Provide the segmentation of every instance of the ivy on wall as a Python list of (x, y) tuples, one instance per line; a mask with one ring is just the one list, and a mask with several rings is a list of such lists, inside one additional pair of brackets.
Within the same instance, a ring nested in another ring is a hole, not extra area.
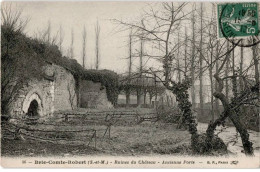
[(83, 75), (83, 79), (88, 80), (90, 80), (94, 82), (100, 82), (102, 86), (102, 87), (106, 87), (106, 91), (108, 100), (114, 105), (118, 104), (117, 103), (117, 99), (119, 94), (119, 88), (118, 81), (119, 77), (115, 72), (108, 70), (85, 70)]
[[(12, 35), (12, 39), (17, 40), (12, 42), (11, 46), (8, 47), (8, 51), (11, 52), (15, 51), (17, 54), (12, 58), (19, 58), (22, 54), (26, 54), (27, 58), (23, 58), (23, 63), (28, 64), (23, 66), (23, 70), (30, 71), (31, 66), (38, 66), (37, 63), (42, 62), (53, 63), (62, 67), (63, 67), (71, 72), (76, 80), (80, 78), (81, 79), (89, 80), (95, 82), (100, 82), (103, 87), (106, 87), (106, 91), (108, 100), (114, 105), (116, 105), (119, 92), (118, 89), (118, 76), (115, 72), (108, 70), (87, 70), (82, 67), (75, 59), (71, 59), (62, 55), (57, 46), (49, 43), (27, 37), (24, 33), (16, 33)], [(12, 31), (5, 30), (4, 31), (2, 27), (2, 45), (8, 44), (8, 38), (9, 38), (7, 33), (12, 32)], [(19, 51), (21, 50), (20, 46), (26, 47), (25, 52)], [(14, 68), (10, 68), (10, 70), (16, 70), (15, 66)], [(41, 71), (41, 68), (37, 68), (37, 70)], [(19, 46), (14, 45), (19, 43)], [(1, 46), (3, 51), (4, 46)], [(33, 62), (31, 58), (35, 59)], [(21, 45), (20, 42), (24, 42)], [(36, 63), (34, 64), (31, 63)]]

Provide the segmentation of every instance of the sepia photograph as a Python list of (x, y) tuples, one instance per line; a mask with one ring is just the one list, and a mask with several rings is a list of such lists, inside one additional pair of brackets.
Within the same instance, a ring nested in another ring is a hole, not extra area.
[(1, 1), (1, 166), (5, 168), (24, 167), (42, 168), (47, 167), (72, 168), (76, 167), (85, 168), (260, 168), (260, 63), (260, 3), (256, 1), (195, 1), (41, 1)]

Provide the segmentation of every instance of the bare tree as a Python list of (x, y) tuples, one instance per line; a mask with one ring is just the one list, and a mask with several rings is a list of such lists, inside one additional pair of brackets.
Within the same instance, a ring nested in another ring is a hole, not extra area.
[(71, 38), (70, 51), (69, 49), (70, 53), (70, 56), (69, 56), (72, 60), (74, 57), (74, 31), (72, 27), (71, 32)]
[(7, 28), (11, 30), (12, 31), (19, 33), (23, 32), (29, 21), (29, 18), (27, 17), (22, 18), (22, 9), (14, 9), (14, 6), (10, 3), (2, 3), (1, 10), (1, 27)]
[(192, 45), (191, 52), (192, 50), (191, 55), (191, 64), (190, 68), (191, 74), (191, 95), (192, 103), (193, 111), (195, 107), (195, 85), (194, 87), (195, 79), (195, 49), (196, 51), (195, 44), (196, 39), (195, 32), (195, 13), (196, 5), (195, 8), (192, 12), (191, 22), (192, 28), (192, 39), (191, 41)]
[[(244, 149), (246, 155), (252, 155), (253, 153), (252, 143), (250, 142), (249, 137), (247, 130), (244, 126), (239, 119), (240, 114), (241, 116), (240, 107), (244, 104), (246, 104), (255, 100), (256, 96), (255, 95), (254, 85), (246, 89), (238, 94), (237, 85), (237, 78), (239, 77), (246, 78), (242, 75), (237, 75), (235, 64), (235, 57), (234, 50), (241, 40), (238, 43), (230, 45), (228, 42), (227, 45), (226, 52), (222, 55), (220, 55), (220, 50), (222, 46), (219, 45), (219, 41), (215, 38), (215, 33), (212, 38), (209, 34), (210, 41), (213, 37), (216, 43), (216, 55), (215, 62), (212, 59), (208, 65), (209, 69), (212, 64), (216, 63), (216, 73), (213, 75), (216, 80), (216, 89), (213, 94), (216, 100), (220, 100), (224, 108), (224, 110), (219, 118), (210, 123), (206, 132), (207, 136), (206, 143), (211, 144), (214, 134), (215, 127), (224, 123), (225, 119), (228, 118), (230, 119), (240, 134)], [(230, 97), (228, 85), (228, 79), (231, 79), (232, 83), (232, 87), (233, 95), (234, 96)], [(221, 72), (223, 71), (224, 65), (225, 67), (224, 76), (221, 76)], [(225, 83), (225, 89), (226, 94), (223, 94), (222, 92), (224, 88), (224, 81)], [(229, 70), (231, 65), (232, 72), (231, 77)], [(221, 64), (219, 67), (218, 62), (221, 58)], [(204, 147), (207, 149), (212, 146), (208, 145)], [(232, 63), (229, 61), (230, 57), (232, 57)], [(213, 32), (216, 33), (216, 30)]]
[[(214, 53), (216, 53), (216, 55), (215, 59), (219, 58), (217, 57), (219, 52), (218, 51), (219, 42), (215, 40), (217, 40), (217, 26), (215, 22), (213, 21), (216, 21), (215, 12), (215, 4), (212, 4), (212, 11), (211, 18), (209, 21), (209, 27), (206, 27), (209, 29), (205, 32), (209, 33), (206, 36), (209, 38), (206, 50), (207, 59), (204, 59), (208, 67), (210, 83), (210, 96), (211, 110), (212, 120), (210, 121), (214, 121), (215, 119), (215, 113), (214, 102), (214, 97), (213, 95), (214, 91), (213, 74), (214, 62), (213, 64), (214, 57)], [(215, 63), (215, 65), (218, 65), (217, 59)], [(217, 107), (218, 105), (215, 102), (215, 104)], [(215, 51), (215, 47), (217, 47), (216, 49)], [(216, 102), (218, 103), (217, 100)]]
[[(226, 64), (225, 69), (225, 77), (228, 77), (229, 73), (229, 64), (230, 54), (231, 53), (227, 53), (226, 57), (227, 55), (227, 62), (224, 64)], [(229, 85), (228, 80), (225, 80), (225, 93), (228, 98), (229, 98)], [(230, 44), (229, 46), (229, 41), (227, 41), (227, 46), (226, 44), (227, 50), (227, 52), (229, 52), (230, 48), (229, 49)]]
[[(252, 47), (253, 60), (254, 64), (254, 71), (256, 87), (255, 89), (257, 93), (258, 101), (258, 107), (260, 107), (259, 105), (260, 101), (260, 76), (259, 69), (260, 71), (259, 67), (260, 69), (259, 63), (260, 59), (259, 50), (259, 44), (256, 44), (256, 45)], [(257, 108), (257, 114), (260, 114), (260, 108)], [(255, 39), (253, 39), (253, 42), (255, 42)]]
[[(156, 75), (164, 85), (168, 89), (174, 93), (179, 101), (178, 106), (183, 110), (183, 114), (188, 123), (190, 133), (194, 136), (197, 132), (195, 120), (190, 110), (191, 104), (189, 104), (187, 89), (188, 91), (188, 81), (178, 82), (171, 80), (172, 71), (172, 63), (174, 58), (174, 54), (177, 50), (178, 44), (173, 45), (172, 42), (174, 39), (172, 34), (174, 29), (178, 28), (182, 20), (186, 19), (189, 13), (184, 13), (183, 9), (188, 3), (182, 3), (175, 6), (173, 2), (166, 3), (162, 3), (162, 8), (160, 11), (156, 11), (152, 8), (150, 9), (150, 13), (146, 13), (144, 18), (140, 21), (142, 22), (136, 24), (124, 22), (119, 20), (114, 20), (115, 22), (125, 26), (136, 30), (136, 35), (142, 35), (143, 39), (157, 45), (160, 41), (160, 50), (158, 46), (158, 48), (161, 53), (160, 55), (149, 55), (150, 58), (158, 59), (163, 65), (163, 70), (158, 70), (150, 69), (150, 74)], [(181, 91), (176, 88), (185, 88)], [(148, 71), (145, 72), (149, 73)]]
[(84, 26), (82, 34), (82, 61), (83, 59), (82, 64), (83, 68), (85, 68), (85, 64), (86, 54), (86, 37), (87, 35), (85, 26)]
[[(213, 58), (207, 62), (212, 65), (214, 63), (219, 60), (221, 64), (217, 69), (214, 77), (217, 83), (217, 90), (213, 93), (214, 97), (220, 100), (224, 108), (222, 115), (214, 121), (210, 123), (205, 135), (201, 134), (198, 134), (195, 120), (191, 108), (192, 106), (189, 100), (188, 88), (190, 87), (190, 81), (189, 79), (179, 82), (174, 81), (171, 76), (172, 74), (171, 65), (174, 57), (173, 54), (176, 50), (177, 46), (172, 46), (171, 42), (174, 29), (178, 28), (179, 22), (191, 13), (185, 13), (182, 11), (186, 4), (186, 2), (176, 6), (172, 3), (162, 3), (163, 8), (156, 12), (152, 7), (145, 15), (140, 23), (130, 23), (117, 20), (113, 20), (130, 29), (135, 29), (138, 34), (143, 35), (143, 38), (152, 44), (156, 43), (158, 46), (158, 42), (162, 43), (160, 49), (158, 48), (162, 53), (161, 56), (150, 55), (150, 56), (161, 61), (163, 65), (163, 70), (150, 68), (150, 73), (156, 76), (164, 85), (168, 89), (175, 95), (178, 102), (178, 106), (182, 112), (189, 131), (191, 135), (192, 146), (193, 150), (202, 153), (209, 152), (215, 149), (224, 148), (225, 146), (224, 142), (214, 134), (216, 127), (224, 123), (226, 118), (230, 118), (236, 128), (240, 134), (244, 149), (246, 154), (252, 154), (253, 152), (251, 143), (249, 140), (248, 133), (246, 129), (236, 117), (237, 113), (236, 109), (246, 102), (249, 101), (255, 100), (254, 92), (254, 87), (249, 87), (236, 98), (231, 100), (230, 103), (226, 95), (222, 93), (224, 86), (224, 81), (229, 78), (236, 77), (236, 76), (225, 76), (221, 78), (220, 74), (228, 61), (230, 54), (239, 43), (234, 44), (225, 51), (222, 55), (218, 54), (214, 61)], [(210, 65), (202, 66), (201, 60), (205, 59), (204, 52), (202, 52), (202, 40), (199, 49), (193, 40), (192, 56), (195, 60), (195, 47), (200, 51), (200, 57), (199, 62), (201, 67), (200, 74), (210, 66)], [(219, 53), (223, 50), (222, 48), (224, 44), (220, 46), (217, 40), (217, 49)], [(203, 15), (201, 9), (201, 21)], [(195, 68), (191, 64), (191, 69)], [(195, 38), (195, 34), (191, 35)], [(162, 71), (162, 75), (158, 74)], [(223, 145), (219, 147), (215, 145)], [(195, 30), (193, 25), (192, 30)], [(202, 26), (201, 31), (202, 33)]]
[(60, 35), (60, 31), (58, 31), (54, 34), (52, 34), (52, 27), (51, 22), (52, 21), (48, 20), (47, 27), (42, 30), (38, 30), (36, 33), (35, 31), (35, 35), (34, 35), (37, 40), (42, 42), (46, 44), (53, 45), (59, 44), (58, 43), (58, 38)]
[[(257, 84), (260, 84), (260, 83), (259, 79), (260, 81), (259, 66), (259, 60), (260, 58), (258, 50), (259, 51), (258, 45), (259, 46), (257, 43), (256, 45), (252, 46), (252, 52), (254, 64), (254, 69), (255, 73), (254, 77), (255, 75), (255, 80), (256, 84)], [(258, 91), (258, 92), (257, 96), (258, 94), (259, 101), (260, 99), (260, 92)], [(254, 38), (253, 39), (253, 40), (251, 41), (256, 42)], [(258, 85), (258, 89), (259, 90), (259, 85)]]
[(132, 65), (132, 30), (130, 30), (129, 39), (129, 61), (128, 76), (128, 80), (127, 85), (128, 85), (125, 92), (126, 92), (126, 106), (129, 107), (130, 103), (130, 96), (131, 92), (130, 87), (131, 81)]
[(47, 38), (46, 42), (50, 42), (51, 38), (51, 22), (49, 19), (48, 22), (46, 32), (46, 40)]
[(96, 45), (95, 49), (96, 55), (96, 63), (95, 67), (97, 71), (99, 69), (100, 61), (100, 49), (99, 45), (100, 37), (100, 26), (98, 22), (98, 19), (95, 27), (95, 34), (96, 42), (95, 46)]
[(180, 62), (180, 38), (179, 33), (180, 33), (178, 30), (177, 46), (178, 44), (177, 53), (177, 58), (176, 56), (177, 60), (177, 68), (178, 72), (177, 73), (178, 77), (178, 81), (181, 82), (181, 77)]
[(232, 74), (234, 77), (232, 79), (232, 88), (233, 96), (235, 99), (238, 95), (238, 90), (237, 85), (238, 87), (237, 82), (237, 76), (236, 78), (237, 73), (235, 67), (236, 69), (235, 58), (235, 48), (232, 52)]
[(60, 25), (59, 30), (59, 49), (62, 53), (62, 44), (64, 39), (64, 35), (62, 27), (62, 25)]
[[(252, 155), (253, 153), (252, 143), (249, 140), (249, 135), (246, 128), (244, 126), (240, 121), (238, 117), (238, 108), (248, 99), (250, 95), (253, 95), (252, 88), (249, 88), (244, 91), (238, 96), (229, 103), (229, 99), (227, 95), (223, 94), (222, 91), (224, 87), (224, 80), (228, 79), (230, 77), (229, 76), (221, 78), (219, 75), (225, 64), (228, 60), (229, 56), (227, 54), (221, 65), (218, 69), (214, 75), (215, 78), (218, 84), (218, 90), (213, 95), (221, 101), (224, 108), (223, 114), (216, 120), (208, 126), (207, 133), (208, 139), (207, 137), (207, 142), (211, 142), (211, 138), (212, 139), (214, 134), (213, 134), (215, 129), (217, 125), (221, 125), (226, 118), (230, 118), (237, 130), (240, 134), (242, 142), (245, 152), (245, 154)], [(227, 53), (228, 54), (232, 52), (235, 47), (234, 45), (234, 47), (230, 49)], [(249, 98), (252, 100), (255, 98)], [(237, 76), (233, 76), (231, 77), (235, 77)]]
[(140, 47), (139, 62), (140, 62), (139, 67), (139, 76), (138, 80), (139, 86), (138, 85), (136, 91), (137, 97), (137, 105), (140, 106), (141, 104), (142, 89), (144, 88), (144, 79), (142, 75), (143, 75), (143, 47), (144, 41), (141, 35), (140, 42)]
[(185, 42), (184, 57), (184, 75), (185, 79), (187, 79), (188, 73), (188, 60), (187, 62), (188, 58), (187, 60), (188, 56), (187, 52), (188, 46), (188, 37), (187, 32), (187, 28), (185, 25)]
[(200, 104), (200, 115), (202, 115), (203, 117), (204, 112), (204, 108), (203, 110), (204, 105), (203, 88), (204, 84), (203, 86), (203, 56), (202, 58), (203, 54), (203, 3), (201, 3), (200, 10), (200, 28), (201, 26), (200, 31), (200, 48), (199, 65), (199, 82), (200, 88), (199, 92)]
[[(244, 49), (242, 46), (240, 49), (240, 62), (239, 75), (243, 76), (241, 75), (243, 75), (243, 70), (244, 56)], [(243, 79), (241, 78), (239, 78), (239, 87), (240, 93), (244, 88)]]
[[(219, 55), (219, 46), (220, 44), (218, 40), (217, 39), (216, 48), (216, 53), (215, 60), (216, 58), (215, 65), (215, 71), (217, 71), (219, 67), (219, 61), (218, 63)], [(220, 114), (219, 107), (219, 102), (218, 98), (215, 98), (215, 103), (217, 116), (218, 115)], [(218, 86), (215, 82), (215, 91), (218, 90)], [(213, 95), (214, 94), (210, 95), (213, 96)]]

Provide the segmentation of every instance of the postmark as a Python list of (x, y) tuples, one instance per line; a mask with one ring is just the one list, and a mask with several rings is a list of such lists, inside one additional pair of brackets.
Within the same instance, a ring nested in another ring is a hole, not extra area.
[(231, 43), (236, 45), (238, 46), (249, 47), (257, 44), (260, 42), (259, 37), (259, 23), (258, 4), (256, 3), (251, 3), (247, 2), (245, 3), (232, 3), (218, 4), (218, 13), (217, 11), (218, 17), (218, 32), (219, 38), (224, 38), (231, 42)]

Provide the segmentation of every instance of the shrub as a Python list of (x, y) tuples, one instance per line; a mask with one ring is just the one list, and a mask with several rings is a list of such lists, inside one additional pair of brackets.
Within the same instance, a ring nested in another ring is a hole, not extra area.
[(174, 107), (170, 107), (162, 105), (160, 105), (157, 110), (157, 112), (159, 119), (165, 121), (163, 122), (172, 123), (178, 123), (180, 119), (182, 113), (181, 112), (179, 109), (180, 108)]
[(118, 76), (115, 72), (108, 70), (85, 70), (83, 76), (84, 79), (93, 81), (94, 82), (100, 82), (102, 85), (106, 87), (106, 91), (108, 100), (114, 105), (116, 106), (119, 93)]
[(41, 70), (43, 65), (46, 65), (46, 62), (55, 64), (63, 67), (70, 71), (74, 76), (75, 80), (80, 78), (93, 81), (94, 82), (100, 82), (102, 86), (106, 87), (106, 91), (108, 99), (112, 104), (116, 105), (119, 92), (118, 89), (118, 76), (115, 72), (107, 70), (87, 70), (82, 67), (75, 59), (70, 59), (62, 55), (57, 46), (49, 44), (50, 43), (40, 41), (36, 39), (29, 38), (20, 31), (14, 30), (9, 28), (2, 25), (1, 28), (1, 49), (2, 53), (1, 58), (1, 105), (2, 114), (7, 114), (9, 105), (16, 97), (21, 89), (33, 78), (37, 79), (41, 79), (44, 75)]

